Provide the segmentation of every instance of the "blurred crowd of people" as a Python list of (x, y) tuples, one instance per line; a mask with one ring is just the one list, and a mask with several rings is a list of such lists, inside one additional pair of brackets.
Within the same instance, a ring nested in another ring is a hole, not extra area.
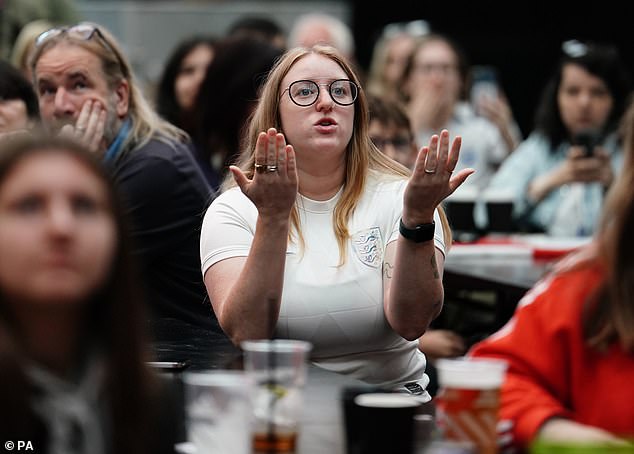
[[(634, 305), (631, 272), (632, 185), (634, 138), (630, 77), (617, 49), (608, 43), (567, 41), (538, 102), (532, 131), (523, 138), (503, 85), (494, 68), (473, 66), (458, 42), (423, 20), (387, 25), (377, 41), (368, 72), (359, 70), (351, 28), (339, 19), (322, 13), (300, 16), (288, 32), (269, 17), (244, 17), (225, 33), (191, 36), (171, 48), (152, 100), (141, 87), (117, 38), (99, 24), (31, 22), (16, 35), (10, 61), (0, 61), (0, 359), (2, 392), (12, 386), (11, 407), (24, 409), (16, 419), (0, 411), (0, 432), (34, 438), (54, 452), (163, 452), (150, 443), (151, 428), (169, 426), (169, 415), (153, 411), (162, 389), (140, 366), (148, 358), (142, 300), (148, 301), (149, 339), (156, 339), (152, 323), (194, 325), (236, 343), (249, 338), (288, 337), (311, 340), (316, 364), (381, 386), (417, 385), (424, 400), (434, 359), (465, 355), (471, 345), (449, 326), (431, 326), (443, 305), (442, 266), (452, 244), (451, 223), (442, 206), (455, 192), (470, 191), (476, 200), (488, 191), (511, 193), (515, 229), (564, 237), (596, 235), (591, 248), (569, 269), (529, 294), (505, 330), (475, 347), (474, 354), (511, 360), (502, 415), (514, 421), (517, 441), (525, 445), (536, 436), (576, 437), (619, 443), (634, 434), (631, 394), (609, 400), (613, 415), (582, 403), (587, 367), (601, 371), (590, 381), (595, 388), (623, 390), (634, 377)], [(545, 344), (537, 357), (522, 350), (524, 343)], [(487, 217), (475, 209), (473, 223), (486, 232)], [(169, 430), (152, 443), (173, 443)], [(139, 418), (153, 421), (140, 432)], [(549, 361), (541, 357), (545, 349), (553, 352)]]

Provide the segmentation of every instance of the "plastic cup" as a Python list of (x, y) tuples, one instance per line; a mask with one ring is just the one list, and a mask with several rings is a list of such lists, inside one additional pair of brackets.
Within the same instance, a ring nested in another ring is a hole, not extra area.
[(244, 352), (244, 369), (256, 384), (254, 403), (253, 454), (295, 453), (303, 402), (303, 388), (306, 382), (307, 368), (307, 358), (312, 346), (309, 342), (294, 340), (258, 340), (241, 342), (241, 346)]
[(251, 450), (251, 428), (253, 381), (242, 371), (215, 370), (202, 372), (188, 372), (183, 375), (185, 390), (186, 413), (188, 440), (194, 447), (197, 454), (213, 453), (218, 454), (249, 454)]
[(445, 439), (460, 442), (470, 442), (476, 445), (477, 452), (481, 454), (493, 454), (497, 452), (497, 433), (496, 428), (498, 417), (500, 388), (503, 382), (507, 365), (505, 361), (482, 359), (441, 359), (436, 362), (439, 382), (441, 389), (437, 398), (438, 418), (439, 425)]

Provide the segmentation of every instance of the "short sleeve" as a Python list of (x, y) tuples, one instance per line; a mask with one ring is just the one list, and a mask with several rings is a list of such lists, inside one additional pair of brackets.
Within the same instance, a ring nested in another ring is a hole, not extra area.
[(212, 265), (227, 258), (248, 256), (251, 245), (254, 237), (257, 218), (257, 209), (242, 193), (238, 188), (233, 188), (221, 195), (213, 201), (205, 214), (202, 227), (200, 246), (201, 264), (203, 276)]

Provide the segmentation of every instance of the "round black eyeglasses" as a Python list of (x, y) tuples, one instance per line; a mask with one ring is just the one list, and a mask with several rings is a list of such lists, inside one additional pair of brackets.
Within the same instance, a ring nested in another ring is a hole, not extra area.
[(328, 87), (328, 92), (332, 100), (337, 104), (343, 106), (347, 106), (353, 104), (357, 98), (359, 89), (357, 85), (352, 81), (347, 79), (339, 79), (333, 81), (328, 84), (319, 84), (310, 80), (299, 80), (290, 84), (284, 91), (288, 91), (289, 96), (292, 102), (299, 106), (306, 107), (310, 106), (316, 102), (319, 97), (320, 91), (320, 86)]

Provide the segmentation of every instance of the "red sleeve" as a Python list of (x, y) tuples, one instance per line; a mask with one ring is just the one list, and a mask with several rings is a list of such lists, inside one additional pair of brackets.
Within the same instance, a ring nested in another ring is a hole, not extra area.
[(532, 440), (543, 423), (553, 416), (571, 417), (571, 413), (565, 403), (570, 402), (569, 391), (569, 377), (570, 345), (578, 336), (581, 324), (578, 304), (570, 298), (578, 299), (578, 287), (574, 297), (569, 290), (572, 283), (560, 278), (549, 278), (537, 284), (522, 300), (514, 316), (505, 327), (489, 338), (475, 345), (470, 352), (470, 356), (499, 358), (508, 362), (508, 369), (501, 397), (500, 420), (508, 419), (514, 422), (513, 435), (515, 443), (525, 446)]

